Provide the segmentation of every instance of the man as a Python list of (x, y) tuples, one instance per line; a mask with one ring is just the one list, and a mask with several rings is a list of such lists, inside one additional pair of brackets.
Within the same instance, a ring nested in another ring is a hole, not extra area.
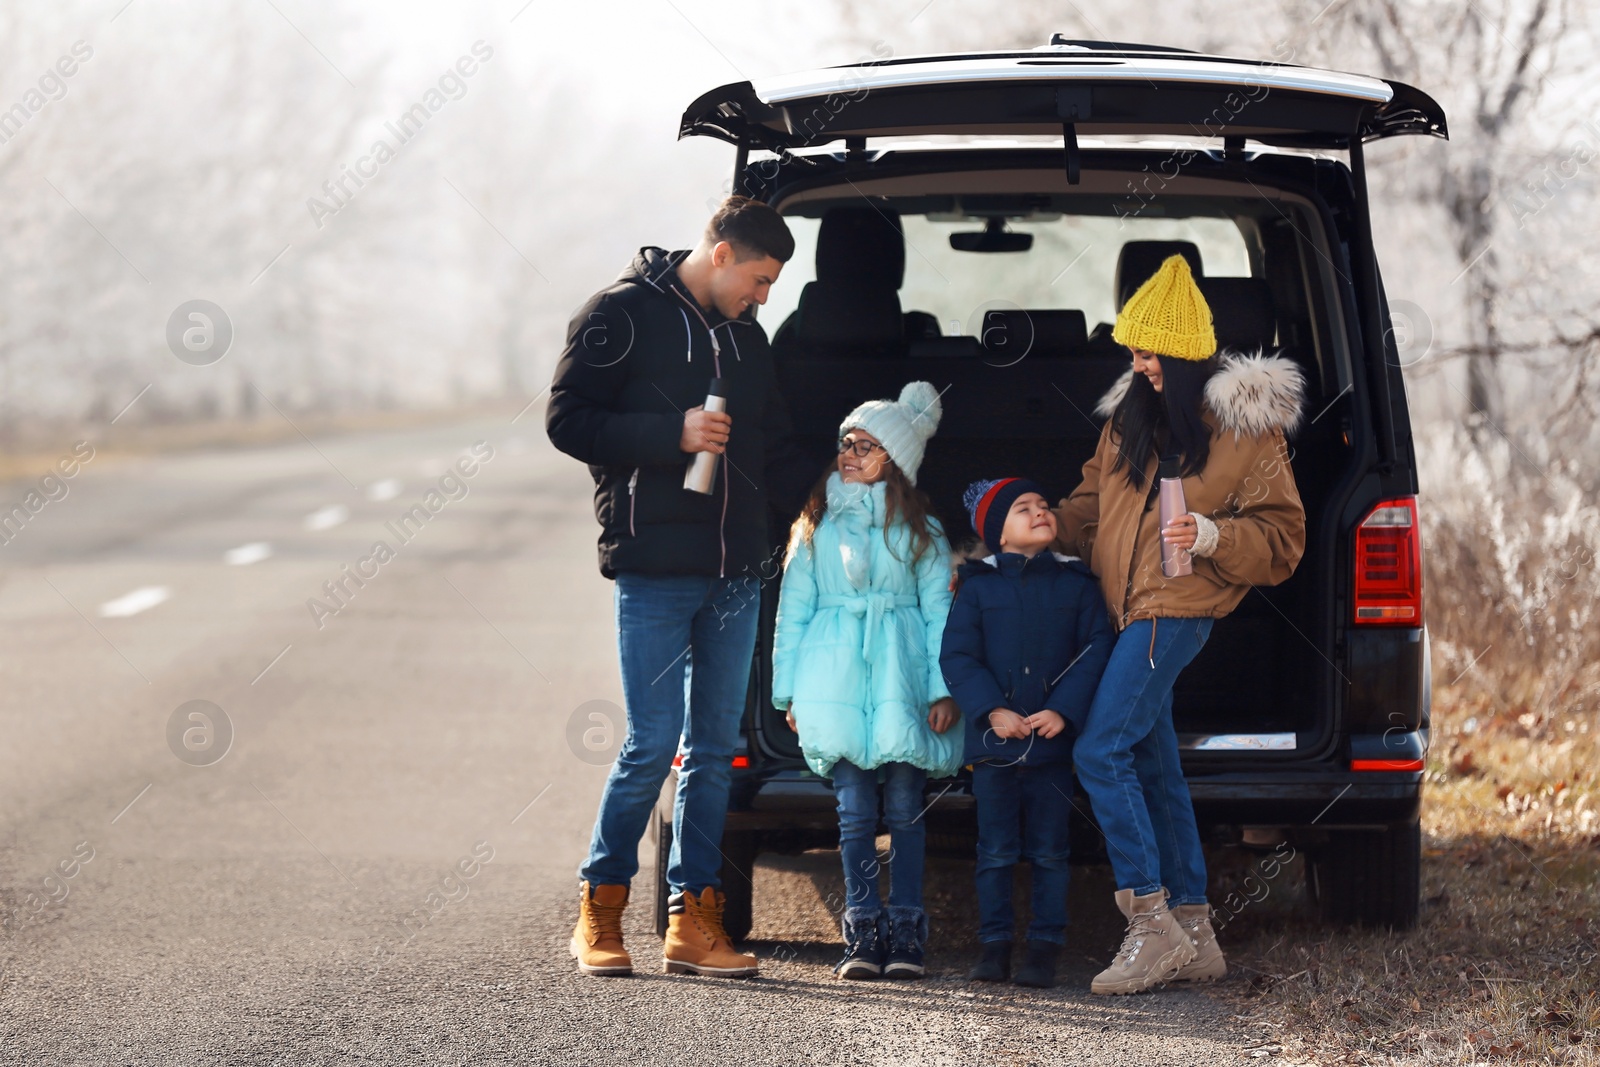
[[(768, 551), (768, 487), (790, 515), (798, 512), (814, 472), (790, 442), (790, 420), (777, 388), (766, 334), (753, 318), (795, 248), (782, 216), (761, 202), (734, 195), (718, 207), (697, 247), (685, 253), (645, 247), (618, 281), (592, 298), (573, 318), (552, 387), (546, 430), (556, 447), (589, 465), (596, 484), (600, 569), (614, 581), (627, 736), (606, 783), (580, 885), (580, 917), (569, 947), (583, 973), (629, 975), (633, 966), (620, 932), (638, 847), (682, 737), (684, 752), (675, 795), (674, 837), (667, 874), (671, 893), (664, 955), (666, 972), (749, 977), (757, 972), (756, 958), (735, 951), (723, 927), (719, 872), (731, 763), (746, 697), (759, 617), (759, 576)], [(717, 457), (710, 494), (684, 489), (686, 467), (701, 452)], [(719, 414), (702, 407), (713, 377), (722, 381), (727, 410)]]

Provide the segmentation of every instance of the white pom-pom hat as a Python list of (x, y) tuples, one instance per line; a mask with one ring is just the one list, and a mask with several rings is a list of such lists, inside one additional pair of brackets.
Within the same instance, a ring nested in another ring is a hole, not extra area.
[(853, 429), (863, 429), (878, 439), (891, 459), (912, 484), (916, 484), (918, 470), (924, 457), (926, 442), (935, 432), (942, 413), (939, 391), (929, 382), (913, 381), (904, 386), (897, 400), (877, 400), (865, 402), (852, 411), (840, 424), (840, 437)]

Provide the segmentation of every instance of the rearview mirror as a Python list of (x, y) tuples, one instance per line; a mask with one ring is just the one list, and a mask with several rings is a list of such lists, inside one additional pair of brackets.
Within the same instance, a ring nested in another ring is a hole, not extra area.
[(958, 251), (985, 253), (1025, 252), (1031, 249), (1034, 235), (1026, 233), (1014, 233), (1005, 229), (1005, 222), (1002, 218), (990, 217), (983, 231), (953, 233), (948, 237), (951, 248)]

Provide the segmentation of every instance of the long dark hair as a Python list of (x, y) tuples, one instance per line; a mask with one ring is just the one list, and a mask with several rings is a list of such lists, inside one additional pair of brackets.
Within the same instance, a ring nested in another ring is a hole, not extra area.
[[(884, 530), (885, 543), (893, 555), (894, 549), (889, 540), (889, 529), (899, 517), (911, 532), (912, 564), (918, 562), (933, 543), (933, 533), (930, 527), (931, 502), (926, 493), (912, 484), (894, 462), (885, 458), (884, 474), (886, 511)], [(837, 467), (831, 464), (813, 488), (791, 530), (791, 549), (802, 541), (809, 548), (816, 530), (826, 512), (828, 479)]]
[(1216, 356), (1199, 361), (1157, 356), (1162, 372), (1163, 390), (1158, 394), (1144, 374), (1134, 373), (1126, 393), (1112, 415), (1111, 426), (1119, 445), (1112, 472), (1125, 469), (1129, 484), (1138, 490), (1145, 487), (1146, 468), (1151, 456), (1179, 455), (1181, 475), (1192, 476), (1203, 470), (1209, 455), (1210, 432), (1201, 415), (1205, 384), (1217, 370)]

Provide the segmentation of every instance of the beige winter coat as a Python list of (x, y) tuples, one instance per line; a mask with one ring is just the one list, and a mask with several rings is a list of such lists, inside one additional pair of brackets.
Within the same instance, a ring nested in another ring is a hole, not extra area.
[[(1059, 524), (1057, 549), (1089, 560), (1118, 631), (1137, 620), (1160, 617), (1223, 617), (1235, 608), (1252, 586), (1271, 586), (1290, 577), (1305, 550), (1305, 515), (1290, 465), (1286, 435), (1299, 420), (1304, 378), (1292, 362), (1280, 357), (1223, 354), (1218, 372), (1207, 382), (1202, 417), (1212, 431), (1209, 458), (1200, 475), (1182, 478), (1187, 509), (1215, 523), (1214, 546), (1202, 521), (1190, 575), (1168, 579), (1162, 573), (1157, 508), (1149, 491), (1129, 486), (1125, 470), (1113, 471), (1117, 445), (1108, 420), (1077, 489), (1055, 509)], [(1096, 412), (1108, 417), (1131, 383), (1131, 370), (1102, 399)], [(1153, 455), (1146, 470), (1147, 486), (1158, 466)]]

